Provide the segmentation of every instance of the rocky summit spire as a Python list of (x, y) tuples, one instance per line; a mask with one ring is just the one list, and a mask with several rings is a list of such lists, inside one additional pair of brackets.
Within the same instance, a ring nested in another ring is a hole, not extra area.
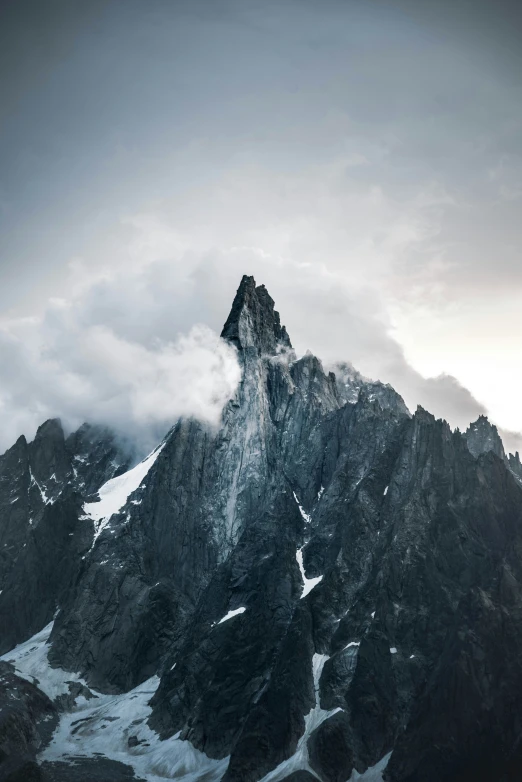
[(274, 355), (280, 345), (288, 348), (292, 347), (290, 339), (284, 326), (281, 326), (279, 314), (274, 308), (274, 302), (264, 285), (257, 286), (253, 277), (244, 275), (238, 289), (228, 318), (223, 328), (221, 336), (231, 342), (240, 350), (256, 351), (258, 355)]

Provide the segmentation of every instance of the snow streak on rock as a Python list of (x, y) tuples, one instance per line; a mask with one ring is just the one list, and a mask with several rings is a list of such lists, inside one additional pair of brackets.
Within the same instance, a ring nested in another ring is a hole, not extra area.
[[(293, 492), (293, 495), (295, 500), (297, 504), (301, 515), (303, 519), (307, 524), (311, 523), (311, 517), (310, 515), (306, 513), (301, 504), (300, 504), (295, 492)], [(317, 498), (320, 499), (320, 493)]]
[(48, 504), (49, 500), (47, 496), (45, 491), (42, 488), (42, 487), (35, 478), (31, 470), (30, 469), (30, 473), (31, 485), (36, 485), (39, 490), (42, 500), (44, 504)]
[(130, 495), (140, 486), (164, 447), (163, 443), (152, 452), (149, 456), (129, 471), (106, 482), (99, 490), (98, 494), (100, 498), (100, 502), (88, 503), (84, 504), (84, 511), (96, 524), (95, 534), (93, 544), (106, 526), (112, 515), (118, 513), (125, 505)]
[(245, 607), (240, 607), (234, 610), (230, 610), (224, 617), (217, 622), (217, 624), (221, 624), (227, 621), (233, 617), (240, 614), (244, 613), (246, 609)]
[(296, 553), (296, 559), (298, 563), (302, 578), (303, 582), (303, 589), (300, 598), (301, 599), (305, 598), (312, 590), (316, 585), (322, 581), (323, 575), (310, 579), (306, 577), (304, 568), (303, 559), (302, 548), (299, 548)]

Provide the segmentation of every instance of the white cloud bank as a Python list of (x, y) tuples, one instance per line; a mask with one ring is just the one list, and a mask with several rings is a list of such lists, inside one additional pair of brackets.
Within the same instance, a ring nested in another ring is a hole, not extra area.
[[(139, 451), (150, 449), (179, 416), (192, 416), (212, 425), (217, 425), (224, 405), (233, 394), (240, 380), (241, 373), (235, 350), (205, 324), (194, 324), (186, 334), (180, 333), (171, 340), (156, 339), (146, 344), (117, 333), (111, 324), (86, 323), (85, 295), (70, 302), (51, 301), (43, 318), (17, 319), (2, 323), (0, 330), (0, 419), (1, 425), (0, 446), (7, 449), (22, 432), (31, 438), (38, 425), (50, 417), (59, 417), (70, 431), (85, 421), (107, 424), (138, 445)], [(115, 277), (110, 283), (117, 289), (119, 280)]]
[[(133, 235), (109, 268), (72, 264), (67, 299), (50, 299), (40, 317), (14, 317), (0, 321), (0, 448), (8, 448), (22, 432), (30, 437), (47, 417), (59, 416), (70, 430), (86, 421), (109, 424), (126, 437), (140, 443), (140, 450), (150, 450), (178, 416), (193, 416), (212, 425), (217, 424), (224, 404), (233, 394), (241, 377), (235, 350), (218, 337), (242, 274), (253, 274), (258, 283), (265, 283), (274, 300), (299, 355), (310, 349), (328, 365), (347, 359), (365, 376), (391, 383), (401, 393), (411, 410), (418, 404), (462, 429), (487, 409), (450, 374), (426, 379), (408, 363), (401, 345), (393, 337), (388, 305), (372, 280), (365, 282), (363, 274), (348, 276), (345, 270), (309, 261), (299, 262), (252, 245), (208, 249), (191, 247), (177, 231), (154, 217), (141, 216), (125, 222)], [(521, 443), (518, 434), (510, 435), (506, 444), (511, 451)]]

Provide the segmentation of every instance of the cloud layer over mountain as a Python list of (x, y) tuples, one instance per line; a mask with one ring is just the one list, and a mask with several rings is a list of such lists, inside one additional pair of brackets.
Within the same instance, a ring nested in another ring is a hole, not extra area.
[(232, 396), (241, 376), (234, 349), (218, 337), (242, 274), (247, 272), (266, 285), (280, 311), (298, 354), (310, 349), (327, 364), (346, 359), (367, 376), (391, 383), (404, 397), (411, 409), (420, 404), (456, 426), (464, 427), (486, 409), (454, 378), (447, 375), (425, 379), (409, 365), (399, 344), (390, 334), (390, 325), (383, 303), (371, 285), (347, 285), (343, 276), (310, 264), (284, 263), (253, 248), (214, 249), (198, 253), (181, 250), (177, 238), (155, 220), (135, 219), (126, 264), (113, 265), (110, 271), (91, 272), (73, 263), (69, 299), (50, 299), (40, 317), (3, 319), (0, 331), (1, 447), (8, 447), (22, 431), (30, 437), (45, 417), (60, 416), (70, 429), (84, 420), (112, 424), (120, 433), (138, 442), (141, 452), (152, 445), (180, 415), (192, 415), (215, 425), (226, 400)]
[[(195, 324), (184, 333), (172, 333), (169, 339), (154, 338), (149, 341), (137, 339), (111, 322), (101, 323), (89, 306), (88, 296), (67, 302), (59, 300), (50, 302), (42, 318), (18, 319), (4, 323), (0, 331), (0, 360), (4, 369), (0, 374), (0, 394), (1, 448), (9, 447), (22, 432), (31, 437), (37, 426), (49, 417), (60, 417), (69, 431), (85, 421), (110, 425), (142, 455), (156, 445), (158, 440), (179, 416), (193, 416), (211, 425), (217, 425), (224, 404), (233, 395), (241, 376), (235, 350), (204, 324)], [(118, 279), (105, 283), (105, 293), (111, 285), (116, 296)], [(123, 296), (120, 302), (122, 307), (131, 303)]]
[[(2, 129), (0, 201), (0, 305), (3, 309), (1, 359), (2, 443), (49, 415), (110, 418), (135, 430), (165, 425), (155, 419), (194, 409), (211, 420), (219, 405), (209, 401), (233, 384), (226, 357), (218, 371), (211, 362), (217, 337), (196, 331), (205, 399), (174, 381), (170, 365), (184, 378), (194, 376), (179, 338), (201, 323), (219, 332), (242, 273), (252, 273), (268, 287), (299, 351), (310, 349), (327, 361), (349, 360), (365, 374), (394, 383), (412, 407), (419, 402), (460, 427), (486, 409), (501, 426), (522, 429), (520, 344), (522, 151), (521, 3), (505, 0), (494, 6), (484, 0), (368, 2), (353, 0), (240, 2), (232, 0), (127, 1), (125, 14), (114, 0), (55, 0), (44, 10), (39, 0), (21, 0), (2, 7)], [(154, 401), (160, 377), (166, 385), (165, 415)]]

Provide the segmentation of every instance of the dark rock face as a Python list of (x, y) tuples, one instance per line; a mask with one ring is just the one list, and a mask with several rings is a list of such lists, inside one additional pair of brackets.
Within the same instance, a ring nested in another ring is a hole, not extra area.
[(522, 465), (518, 451), (514, 455), (509, 453), (508, 459), (508, 463), (510, 468), (512, 472), (519, 481), (522, 481)]
[(92, 523), (79, 523), (78, 519), (81, 514), (81, 504), (75, 494), (61, 497), (52, 505), (46, 505), (42, 508), (40, 518), (30, 526), (27, 532), (26, 542), (22, 546), (22, 552), (12, 564), (6, 579), (0, 600), (0, 623), (5, 629), (0, 640), (2, 653), (35, 633), (51, 621), (59, 604), (64, 600), (68, 590), (81, 569), (81, 558), (88, 550), (92, 537)]
[(477, 458), (482, 454), (490, 452), (494, 453), (498, 458), (502, 459), (517, 481), (522, 485), (522, 466), (518, 452), (515, 454), (506, 455), (503, 444), (497, 429), (485, 416), (479, 416), (479, 418), (467, 428), (465, 435), (469, 450)]
[(476, 458), (481, 454), (491, 451), (504, 461), (506, 457), (502, 441), (495, 426), (491, 424), (485, 416), (481, 415), (477, 420), (468, 427), (465, 434), (469, 449)]
[[(29, 446), (22, 437), (0, 460), (0, 534), (7, 543), (1, 573), (10, 595), (2, 619), (6, 626), (5, 649), (28, 637), (56, 616), (48, 657), (52, 664), (81, 674), (88, 685), (104, 693), (122, 693), (160, 674), (147, 724), (177, 753), (174, 737), (217, 761), (229, 758), (222, 782), (303, 781), (341, 782), (380, 763), (389, 782), (450, 782), (522, 779), (518, 703), (522, 695), (522, 474), (518, 457), (506, 457), (496, 428), (482, 417), (462, 435), (420, 408), (412, 416), (392, 387), (367, 380), (345, 363), (329, 373), (310, 353), (297, 361), (269, 294), (250, 277), (243, 277), (222, 336), (236, 346), (243, 378), (216, 431), (193, 420), (178, 420), (118, 505), (105, 516), (96, 513), (95, 492), (129, 465), (111, 433), (86, 426), (65, 440), (57, 422), (48, 422)], [(130, 754), (144, 747), (135, 730), (124, 740)]]
[(60, 422), (53, 418), (40, 427), (33, 442), (28, 444), (23, 436), (0, 459), (0, 625), (3, 629), (0, 639), (0, 654), (37, 632), (50, 621), (82, 568), (82, 559), (91, 546), (93, 534), (92, 522), (82, 517), (82, 493), (85, 487), (88, 494), (97, 490), (107, 479), (126, 469), (129, 457), (117, 446), (113, 435), (106, 430), (85, 425), (66, 440)]
[(137, 777), (131, 767), (121, 763), (103, 758), (93, 758), (73, 757), (64, 762), (44, 762), (39, 764), (32, 760), (25, 762), (5, 777), (0, 777), (3, 782), (147, 782), (143, 778)]
[[(78, 758), (70, 759), (66, 762), (44, 762), (40, 768), (42, 782), (146, 782), (141, 778), (137, 777), (134, 773), (132, 768), (124, 764), (115, 761), (99, 758)], [(25, 778), (20, 780), (20, 782), (25, 782)]]
[(341, 711), (335, 714), (320, 725), (312, 734), (308, 742), (309, 761), (311, 766), (318, 775), (327, 782), (343, 782), (350, 778), (353, 768), (351, 729), (350, 721), (346, 713)]
[(132, 455), (126, 447), (116, 438), (115, 434), (106, 427), (83, 424), (77, 431), (70, 434), (65, 443), (70, 465), (73, 473), (73, 485), (83, 496), (88, 497), (95, 495), (100, 487), (109, 480), (125, 472), (130, 467)]
[(10, 666), (0, 661), (0, 780), (40, 780), (39, 770), (35, 762), (36, 753), (48, 742), (58, 723), (58, 713), (49, 698), (32, 684), (16, 676)]
[(256, 286), (254, 278), (244, 275), (236, 295), (230, 314), (223, 328), (221, 336), (233, 344), (240, 350), (246, 351), (253, 348), (258, 354), (270, 356), (276, 353), (278, 347), (291, 348), (291, 342), (284, 326), (281, 327), (279, 313), (274, 310), (274, 303), (264, 285)]

